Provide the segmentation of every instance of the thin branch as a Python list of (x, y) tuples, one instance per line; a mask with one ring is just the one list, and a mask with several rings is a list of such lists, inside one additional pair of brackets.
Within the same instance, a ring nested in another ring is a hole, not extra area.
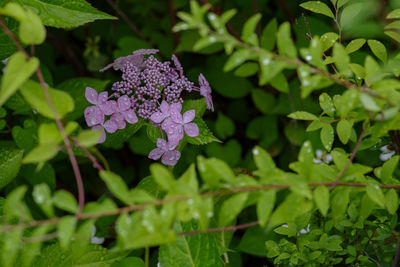
[(398, 263), (399, 265), (400, 257), (400, 238), (399, 238), (397, 247), (395, 256), (393, 261), (392, 266), (393, 267), (399, 266)]
[(295, 21), (293, 16), (285, 0), (279, 0), (279, 2), (287, 18), (290, 22), (292, 25), (294, 22)]
[(94, 165), (99, 171), (103, 171), (104, 169), (98, 162), (96, 159), (86, 148), (79, 144), (78, 140), (76, 138), (72, 138), (77, 146), (86, 154), (89, 159), (90, 160), (91, 160)]
[[(77, 184), (78, 188), (78, 194), (79, 208), (76, 216), (79, 217), (82, 212), (84, 205), (85, 200), (84, 195), (84, 189), (82, 179), (78, 165), (74, 154), (72, 150), (71, 144), (66, 134), (64, 127), (61, 122), (58, 115), (57, 111), (51, 98), (41, 71), (38, 67), (35, 72), (42, 87), (45, 96), (49, 106), (54, 116), (54, 119), (59, 130), (61, 134), (63, 140), (66, 146), (68, 154), (73, 170)], [(11, 32), (5, 24), (1, 16), (0, 17), (0, 26), (3, 28), (4, 32), (10, 36), (16, 45), (19, 50), (26, 55), (27, 59), (30, 58), (28, 54), (19, 42), (18, 38)]]
[(187, 236), (199, 234), (216, 232), (231, 231), (235, 231), (237, 230), (249, 228), (258, 225), (258, 221), (248, 223), (239, 225), (224, 227), (215, 228), (211, 228), (203, 230), (198, 230), (186, 232), (181, 232), (177, 234), (179, 235)]
[[(192, 199), (192, 196), (176, 196), (176, 197), (161, 199), (153, 202), (127, 206), (113, 210), (94, 214), (82, 214), (77, 220), (94, 219), (99, 219), (97, 218), (112, 216), (124, 213), (143, 210), (149, 206), (153, 205), (156, 206), (160, 206), (167, 203), (172, 203)], [(241, 192), (249, 192), (273, 189), (288, 189), (292, 186), (289, 184), (276, 184), (272, 185), (267, 185), (247, 187), (241, 187), (202, 193), (199, 195), (202, 197), (211, 197), (225, 195), (229, 195)], [(5, 231), (16, 228), (20, 229), (23, 228), (29, 228), (47, 224), (57, 224), (63, 217), (55, 217), (50, 219), (33, 221), (14, 225), (10, 225), (6, 224), (1, 226), (0, 230)], [(337, 182), (335, 186), (356, 187), (366, 187), (366, 184), (358, 183)], [(317, 183), (308, 183), (308, 187), (328, 186), (332, 186), (335, 182), (321, 182)], [(400, 185), (388, 185), (382, 184), (378, 186), (383, 189), (395, 189), (400, 190)]]
[(24, 243), (32, 243), (48, 241), (58, 237), (58, 233), (56, 232), (52, 232), (54, 233), (50, 233), (42, 236), (28, 237), (21, 238)]
[(346, 171), (347, 170), (354, 159), (355, 156), (358, 150), (360, 145), (366, 129), (368, 126), (362, 128), (360, 135), (354, 148), (351, 155), (348, 160), (345, 166), (341, 171), (335, 181), (331, 186), (330, 189), (331, 189), (335, 188), (339, 181), (343, 176)]
[(145, 42), (151, 47), (152, 47), (152, 45), (147, 39), (140, 31), (132, 22), (124, 12), (111, 0), (106, 0), (107, 2), (114, 10), (125, 22), (135, 34), (137, 34), (139, 38), (143, 40)]
[(175, 25), (176, 25), (176, 15), (174, 11), (174, 1), (172, 0), (168, 0), (168, 7), (170, 19), (171, 25), (171, 32), (173, 36), (173, 40), (174, 50), (178, 45), (178, 37), (177, 32), (176, 32), (172, 30)]
[[(257, 24), (257, 29), (256, 27), (257, 35), (260, 43), (261, 39), (261, 23), (260, 20)], [(257, 0), (252, 0), (252, 1), (253, 10), (254, 14), (260, 13), (259, 12), (257, 4)]]

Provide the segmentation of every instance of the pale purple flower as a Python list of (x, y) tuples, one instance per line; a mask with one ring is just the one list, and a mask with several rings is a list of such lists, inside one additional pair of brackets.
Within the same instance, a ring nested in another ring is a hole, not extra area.
[(178, 58), (174, 55), (172, 55), (172, 59), (176, 68), (179, 72), (181, 77), (183, 77), (183, 69)]
[(125, 57), (121, 57), (116, 59), (114, 62), (99, 70), (101, 72), (103, 72), (108, 69), (112, 67), (113, 67), (114, 70), (119, 70), (126, 64), (124, 63), (130, 62), (132, 65), (140, 67), (144, 64), (143, 63), (144, 57), (140, 54), (132, 54), (134, 55), (129, 55)]
[(96, 105), (104, 114), (105, 115), (110, 115), (114, 113), (117, 107), (117, 105), (116, 101), (112, 100), (108, 100), (108, 92), (101, 92), (99, 95), (96, 90), (90, 87), (86, 87), (85, 94), (85, 96), (89, 103)]
[(200, 93), (205, 99), (207, 107), (209, 110), (214, 111), (214, 110), (211, 93), (211, 88), (208, 82), (202, 74), (199, 75)]
[(159, 52), (159, 50), (157, 49), (139, 49), (133, 52), (134, 55), (142, 55), (155, 54)]
[(104, 114), (100, 109), (98, 106), (90, 106), (85, 109), (84, 114), (85, 119), (88, 126), (90, 127), (101, 124), (103, 123), (105, 118)]
[(169, 107), (168, 103), (167, 102), (163, 100), (160, 106), (159, 111), (154, 112), (150, 117), (150, 120), (154, 122), (155, 123), (160, 123), (170, 116)]
[(199, 135), (199, 129), (196, 123), (192, 123), (195, 117), (195, 110), (191, 110), (187, 111), (182, 115), (181, 113), (182, 105), (181, 103), (174, 103), (170, 105), (170, 117), (165, 120), (162, 127), (167, 133), (169, 137), (175, 140), (180, 140), (183, 138), (184, 132), (191, 137), (195, 137)]
[(165, 140), (161, 138), (160, 137), (157, 141), (157, 148), (153, 149), (149, 154), (149, 158), (154, 160), (158, 160), (161, 156), (161, 161), (164, 165), (168, 165), (173, 166), (175, 166), (181, 155), (180, 151), (174, 150), (178, 144), (177, 143), (173, 141), (168, 142)]

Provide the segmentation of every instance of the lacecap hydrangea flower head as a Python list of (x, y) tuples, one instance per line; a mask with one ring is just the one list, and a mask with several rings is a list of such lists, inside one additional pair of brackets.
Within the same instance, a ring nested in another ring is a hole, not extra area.
[(111, 134), (126, 127), (127, 123), (134, 124), (138, 122), (140, 118), (148, 121), (161, 131), (161, 137), (157, 141), (157, 147), (150, 152), (149, 158), (155, 160), (161, 158), (161, 162), (166, 165), (175, 165), (179, 159), (181, 154), (176, 148), (185, 135), (195, 137), (199, 135), (199, 129), (197, 124), (193, 122), (196, 115), (194, 110), (188, 110), (182, 114), (182, 104), (184, 100), (181, 95), (185, 91), (190, 92), (195, 91), (204, 97), (208, 109), (214, 111), (210, 85), (202, 74), (199, 75), (199, 88), (184, 75), (183, 69), (177, 57), (173, 54), (172, 61), (161, 62), (154, 55), (159, 51), (156, 49), (141, 49), (128, 56), (119, 58), (99, 71), (104, 71), (111, 68), (122, 72), (122, 80), (114, 83), (110, 89), (114, 92), (110, 94), (106, 91), (99, 93), (93, 88), (87, 87), (85, 94), (87, 101), (93, 105), (86, 108), (84, 112), (84, 116), (88, 126), (95, 130), (101, 129), (102, 133), (98, 143), (104, 142), (106, 138), (106, 132)]

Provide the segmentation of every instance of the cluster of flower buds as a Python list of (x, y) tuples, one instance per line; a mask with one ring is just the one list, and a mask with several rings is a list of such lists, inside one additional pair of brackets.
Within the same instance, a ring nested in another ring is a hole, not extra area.
[(200, 87), (196, 86), (184, 76), (183, 69), (176, 55), (172, 55), (173, 67), (169, 61), (161, 62), (152, 55), (159, 51), (155, 49), (141, 49), (135, 51), (129, 56), (118, 58), (111, 64), (99, 71), (111, 68), (122, 71), (122, 81), (115, 82), (112, 86), (113, 93), (109, 95), (107, 91), (99, 93), (93, 88), (87, 87), (85, 95), (89, 103), (94, 104), (85, 109), (84, 116), (89, 127), (95, 130), (102, 129), (102, 134), (98, 143), (104, 142), (106, 138), (106, 132), (113, 133), (120, 129), (124, 129), (127, 123), (133, 124), (138, 122), (138, 117), (149, 120), (155, 127), (159, 128), (164, 137), (163, 130), (166, 134), (167, 140), (161, 138), (157, 140), (157, 147), (150, 152), (149, 157), (154, 160), (161, 158), (162, 163), (166, 165), (175, 165), (180, 157), (180, 152), (175, 149), (184, 136), (195, 137), (199, 135), (199, 128), (193, 121), (195, 117), (195, 110), (189, 110), (181, 114), (183, 100), (182, 91), (198, 91), (205, 99), (208, 109), (214, 110), (211, 94), (211, 89), (203, 74), (198, 75)]

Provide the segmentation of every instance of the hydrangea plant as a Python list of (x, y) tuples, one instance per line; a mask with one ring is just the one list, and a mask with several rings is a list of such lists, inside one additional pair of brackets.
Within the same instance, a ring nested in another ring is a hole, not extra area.
[(196, 123), (192, 122), (195, 117), (195, 110), (189, 110), (181, 114), (184, 92), (198, 91), (205, 99), (208, 109), (214, 111), (211, 94), (211, 89), (208, 82), (202, 74), (198, 75), (200, 87), (197, 87), (184, 76), (182, 67), (177, 57), (172, 55), (173, 67), (169, 61), (161, 62), (152, 55), (159, 51), (155, 49), (141, 49), (135, 51), (129, 56), (119, 58), (99, 71), (104, 71), (110, 68), (122, 71), (122, 81), (115, 82), (110, 89), (114, 92), (109, 96), (107, 90), (98, 94), (96, 90), (90, 87), (86, 88), (85, 96), (88, 102), (94, 105), (85, 109), (84, 114), (87, 125), (94, 130), (101, 130), (101, 136), (97, 143), (105, 142), (106, 132), (111, 134), (126, 127), (126, 123), (133, 124), (138, 122), (137, 114), (141, 119), (150, 121), (154, 127), (159, 129), (163, 138), (157, 140), (157, 148), (150, 152), (149, 157), (154, 160), (162, 158), (162, 164), (175, 166), (180, 157), (180, 152), (172, 149), (177, 147), (185, 134), (190, 137), (199, 137), (199, 129)]

